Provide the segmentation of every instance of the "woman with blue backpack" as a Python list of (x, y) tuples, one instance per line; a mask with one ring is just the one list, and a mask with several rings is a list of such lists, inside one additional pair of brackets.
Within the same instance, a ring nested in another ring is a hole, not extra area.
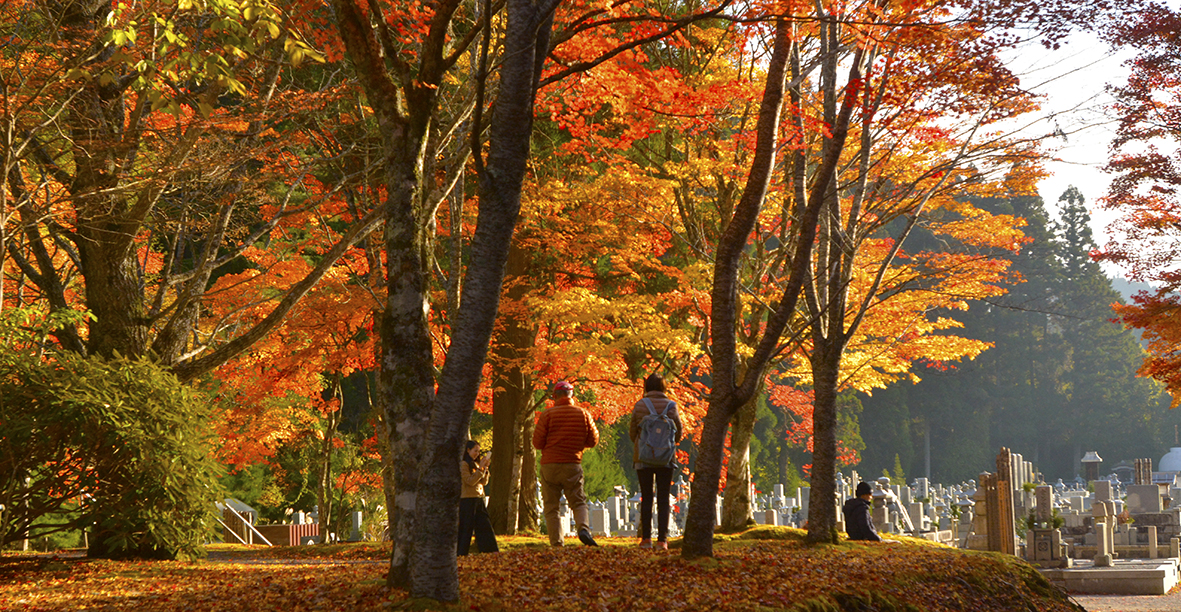
[(667, 550), (667, 543), (671, 485), (673, 472), (676, 467), (676, 447), (682, 436), (683, 427), (677, 410), (676, 403), (667, 397), (664, 379), (659, 374), (651, 374), (644, 380), (644, 396), (634, 405), (628, 434), (634, 445), (633, 459), (640, 486), (640, 520), (638, 528), (641, 548), (652, 548), (651, 532), (654, 489), (658, 516), (656, 548)]

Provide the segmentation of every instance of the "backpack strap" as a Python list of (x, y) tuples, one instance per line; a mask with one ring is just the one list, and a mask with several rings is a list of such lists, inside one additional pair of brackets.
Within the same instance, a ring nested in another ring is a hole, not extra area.
[(663, 410), (659, 413), (656, 412), (653, 404), (649, 398), (645, 397), (642, 400), (648, 409), (650, 414), (656, 416), (666, 416), (670, 407), (675, 407), (675, 402), (669, 399)]

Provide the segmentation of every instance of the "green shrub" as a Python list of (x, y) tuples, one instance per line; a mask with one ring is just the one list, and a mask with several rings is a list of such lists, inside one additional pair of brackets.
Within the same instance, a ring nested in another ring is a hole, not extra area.
[(214, 522), (214, 501), (221, 496), (217, 478), (221, 466), (210, 456), (209, 404), (165, 370), (147, 360), (87, 358), (67, 351), (41, 355), (12, 340), (21, 330), (0, 322), (6, 342), (0, 349), (0, 503), (4, 508), (0, 523), (0, 545), (72, 530), (88, 530), (91, 556), (171, 558), (197, 556)]

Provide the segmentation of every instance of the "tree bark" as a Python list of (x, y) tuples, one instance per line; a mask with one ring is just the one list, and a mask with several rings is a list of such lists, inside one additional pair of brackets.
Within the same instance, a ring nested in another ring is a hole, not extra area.
[(836, 428), (837, 424), (836, 411), (837, 386), (840, 359), (843, 349), (839, 343), (826, 338), (817, 338), (814, 333), (814, 346), (811, 357), (814, 386), (813, 415), (813, 445), (810, 499), (808, 517), (808, 542), (836, 542), (836, 447), (837, 443)]
[(750, 446), (756, 416), (758, 396), (756, 395), (744, 404), (736, 413), (730, 424), (730, 452), (722, 507), (721, 528), (728, 531), (742, 528), (754, 522), (751, 491)]
[[(757, 357), (748, 362), (745, 379), (740, 387), (737, 383), (738, 359), (736, 349), (735, 328), (738, 312), (738, 269), (743, 252), (765, 198), (775, 157), (786, 73), (785, 68), (791, 46), (791, 26), (783, 19), (777, 22), (774, 46), (756, 128), (756, 147), (747, 182), (739, 202), (719, 241), (715, 263), (711, 304), (711, 344), (713, 387), (703, 424), (681, 555), (689, 558), (711, 556), (717, 496), (727, 427), (732, 416), (754, 393), (755, 381), (761, 377), (770, 352), (760, 361)], [(791, 283), (780, 308), (794, 309), (796, 297), (790, 295)], [(769, 327), (777, 342), (781, 327), (776, 331), (774, 322)], [(794, 292), (798, 295), (798, 283)]]
[(497, 104), (490, 128), (490, 147), (486, 170), (480, 178), (480, 209), (472, 242), (472, 257), (464, 282), (460, 307), (426, 436), (418, 488), (417, 521), (435, 528), (417, 530), (411, 579), (411, 596), (456, 602), (459, 596), (456, 551), (460, 489), (458, 462), (462, 452), (462, 435), (469, 423), (497, 313), (508, 254), (520, 206), (521, 188), (528, 161), (534, 102), (550, 34), (555, 3), (534, 4), (528, 0), (511, 0), (507, 6), (504, 62), (501, 67), (501, 83)]
[(506, 307), (500, 317), (500, 334), (494, 345), (493, 374), (493, 423), (492, 462), (490, 467), (489, 500), (489, 513), (494, 530), (500, 534), (511, 535), (516, 533), (518, 526), (518, 511), (522, 461), (522, 413), (531, 413), (530, 382), (522, 368), (536, 335), (532, 326), (527, 325), (527, 314), (523, 301), (527, 288), (526, 278), (529, 261), (528, 254), (515, 241), (510, 250), (506, 274)]
[[(432, 346), (428, 324), (430, 217), (420, 196), (423, 161), (437, 99), (436, 90), (444, 68), (441, 62), (442, 42), (455, 2), (440, 4), (424, 45), (418, 78), (408, 83), (395, 83), (388, 72), (388, 61), (405, 68), (398, 58), (386, 58), (367, 12), (353, 0), (335, 0), (338, 28), (377, 121), (382, 140), (387, 198), (384, 204), (387, 301), (380, 321), (381, 347), (377, 388), (389, 437), (388, 454), (395, 469), (393, 503), (387, 508), (393, 545), (388, 579), (389, 585), (408, 589), (411, 583), (411, 563), (414, 556), (417, 513), (419, 509), (419, 475), (429, 417), (436, 401)], [(457, 471), (460, 451), (446, 464)]]
[(525, 424), (522, 429), (521, 444), (521, 478), (518, 510), (517, 528), (519, 532), (537, 532), (540, 528), (540, 514), (538, 508), (537, 484), (538, 483), (536, 457), (531, 441), (534, 428), (533, 410), (529, 410), (528, 417), (524, 420)]

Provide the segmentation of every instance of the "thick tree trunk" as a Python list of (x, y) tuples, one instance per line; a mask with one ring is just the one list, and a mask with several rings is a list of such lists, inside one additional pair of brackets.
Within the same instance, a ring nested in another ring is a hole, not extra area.
[(751, 491), (750, 446), (757, 409), (758, 396), (753, 396), (735, 415), (730, 424), (730, 452), (722, 507), (721, 528), (725, 530), (737, 530), (754, 522)]
[(836, 465), (837, 427), (836, 406), (839, 365), (843, 348), (840, 342), (822, 338), (814, 333), (814, 346), (811, 357), (814, 387), (813, 416), (813, 448), (811, 478), (811, 492), (808, 516), (808, 542), (836, 542)]
[(703, 422), (694, 474), (682, 548), (683, 557), (693, 558), (712, 555), (712, 545), (716, 516), (717, 490), (721, 477), (721, 470), (729, 419), (727, 412), (733, 413), (738, 407), (738, 403), (729, 397), (711, 396), (710, 404)]
[[(86, 306), (94, 316), (89, 325), (87, 352), (109, 358), (117, 353), (131, 357), (142, 356), (148, 348), (149, 328), (133, 242), (143, 215), (123, 199), (128, 197), (117, 190), (128, 144), (123, 142), (125, 103), (123, 89), (112, 84), (103, 86), (96, 81), (87, 85), (72, 106), (69, 119), (75, 172), (69, 190), (75, 201), (77, 240), (80, 270), (85, 282)], [(100, 21), (108, 11), (104, 10), (92, 17), (78, 16), (87, 23), (77, 36), (97, 36)]]
[[(416, 528), (415, 521), (418, 504), (420, 462), (431, 409), (435, 402), (433, 356), (427, 324), (427, 275), (418, 242), (417, 220), (408, 203), (394, 201), (400, 192), (394, 192), (387, 203), (386, 246), (389, 273), (387, 307), (381, 322), (382, 356), (377, 385), (389, 430), (389, 450), (392, 464), (397, 468), (394, 473), (394, 503), (388, 510), (393, 544), (389, 581), (392, 586), (409, 587)], [(405, 185), (402, 181), (390, 181), (389, 185)]]
[(448, 356), (440, 378), (439, 396), (431, 415), (421, 466), (417, 519), (423, 526), (430, 522), (432, 529), (417, 529), (410, 595), (444, 601), (456, 601), (459, 596), (456, 550), (460, 488), (458, 465), (463, 443), (462, 436), (468, 427), (496, 317), (508, 254), (520, 206), (521, 188), (528, 158), (535, 96), (552, 26), (552, 4), (537, 5), (527, 0), (509, 0), (507, 7), (505, 50), (498, 100), (490, 128), (489, 158), (480, 183), (480, 210), (472, 243), (472, 258), (465, 279), (460, 307)]

